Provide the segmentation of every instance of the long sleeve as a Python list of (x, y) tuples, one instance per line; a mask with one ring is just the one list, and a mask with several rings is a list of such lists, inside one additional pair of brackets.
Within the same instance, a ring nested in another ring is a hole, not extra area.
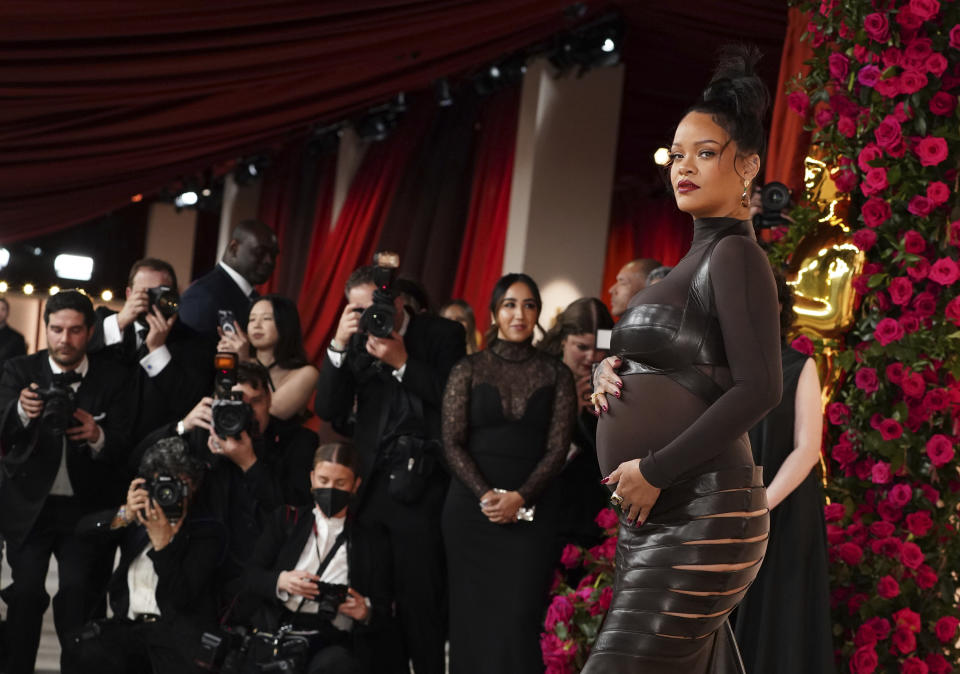
[(782, 385), (777, 295), (772, 273), (765, 255), (756, 243), (745, 237), (729, 235), (717, 245), (710, 263), (710, 279), (714, 292), (714, 304), (719, 321), (733, 385), (689, 426), (665, 446), (643, 459), (640, 470), (651, 484), (663, 488), (673, 483), (679, 475), (723, 450), (757, 423), (780, 400)]
[(470, 390), (472, 382), (472, 364), (470, 358), (464, 358), (451, 371), (443, 398), (442, 411), (442, 433), (444, 457), (451, 472), (480, 499), (491, 488), (466, 448), (469, 422)]
[(536, 500), (550, 481), (558, 474), (563, 467), (572, 436), (572, 429), (577, 407), (575, 386), (572, 373), (565, 365), (558, 364), (552, 412), (544, 456), (538, 463), (530, 475), (518, 490), (527, 505)]

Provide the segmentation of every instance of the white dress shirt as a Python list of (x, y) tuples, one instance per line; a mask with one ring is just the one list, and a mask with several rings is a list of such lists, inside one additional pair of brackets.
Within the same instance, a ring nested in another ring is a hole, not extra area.
[[(255, 288), (238, 272), (222, 261), (218, 262), (218, 264), (230, 277), (248, 298)], [(239, 321), (243, 317), (237, 317)]]
[[(150, 378), (157, 375), (168, 365), (172, 358), (168, 347), (164, 344), (144, 356), (139, 362)], [(104, 340), (106, 346), (112, 346), (122, 342), (122, 332), (119, 327), (118, 320), (118, 314), (114, 314), (103, 320)], [(137, 350), (143, 345), (149, 329), (138, 322), (134, 322)]]
[(131, 562), (127, 575), (129, 602), (127, 617), (132, 620), (136, 619), (138, 615), (145, 614), (161, 615), (160, 609), (156, 600), (156, 591), (159, 579), (152, 561), (148, 554), (154, 548), (151, 542), (144, 549), (140, 555)]

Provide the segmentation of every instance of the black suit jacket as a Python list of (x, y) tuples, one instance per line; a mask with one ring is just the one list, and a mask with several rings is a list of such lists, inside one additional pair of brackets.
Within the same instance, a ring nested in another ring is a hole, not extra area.
[(355, 335), (341, 368), (334, 367), (327, 354), (320, 371), (314, 407), (318, 416), (342, 428), (353, 408), (355, 396), (357, 405), (353, 436), (363, 461), (364, 478), (368, 478), (374, 467), (388, 421), (386, 412), (398, 388), (418, 397), (422, 404), (424, 416), (424, 431), (427, 437), (438, 440), (442, 436), (440, 415), (442, 395), (451, 369), (465, 354), (465, 336), (461, 324), (446, 319), (424, 315), (413, 315), (403, 340), (409, 356), (402, 383), (396, 381), (389, 366), (380, 366), (365, 352), (363, 336)]
[(140, 364), (137, 349), (135, 326), (131, 324), (122, 331), (122, 342), (106, 347), (102, 322), (107, 318), (117, 313), (104, 306), (96, 309), (97, 318), (94, 333), (88, 345), (88, 352), (103, 352), (126, 371), (136, 408), (133, 424), (133, 441), (137, 442), (149, 433), (164, 424), (182, 419), (212, 386), (214, 371), (212, 357), (216, 345), (210, 338), (200, 336), (177, 320), (165, 343), (172, 358), (165, 368), (151, 378)]
[(0, 329), (0, 362), (19, 356), (26, 355), (27, 351), (25, 341), (23, 335), (7, 325)]
[[(309, 538), (314, 520), (312, 508), (280, 509), (274, 513), (259, 539), (245, 575), (245, 590), (260, 602), (260, 609), (253, 620), (262, 629), (277, 629), (284, 606), (276, 595), (277, 582), (280, 572), (294, 569)], [(367, 664), (369, 671), (384, 671), (373, 666), (377, 648), (369, 639), (385, 629), (392, 617), (391, 555), (386, 534), (377, 530), (363, 527), (351, 519), (346, 525), (349, 585), (371, 601), (371, 619), (365, 624), (355, 623), (352, 631), (355, 654)]]
[(219, 265), (190, 285), (181, 297), (179, 312), (180, 321), (197, 332), (204, 335), (216, 334), (218, 323), (218, 309), (231, 310), (242, 327), (246, 326), (251, 300)]
[[(21, 424), (17, 410), (20, 391), (34, 381), (43, 389), (52, 382), (53, 374), (48, 361), (48, 352), (44, 350), (33, 355), (17, 358), (5, 363), (0, 381), (0, 463), (2, 470), (0, 477), (0, 529), (11, 543), (18, 544), (29, 532), (49, 493), (60, 464), (62, 453), (62, 436), (53, 434), (38, 418), (25, 427)], [(76, 406), (94, 415), (105, 434), (105, 445), (95, 458), (87, 445), (67, 447), (67, 468), (78, 507), (103, 507), (118, 502), (127, 487), (114, 468), (124, 464), (130, 441), (131, 402), (124, 370), (100, 354), (90, 354), (88, 371), (76, 393)]]

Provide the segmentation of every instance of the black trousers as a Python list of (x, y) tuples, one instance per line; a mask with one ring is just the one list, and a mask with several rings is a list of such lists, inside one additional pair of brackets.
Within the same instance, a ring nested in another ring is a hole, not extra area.
[(58, 590), (53, 599), (54, 621), (61, 648), (67, 650), (69, 640), (83, 625), (98, 603), (102, 603), (104, 587), (102, 582), (91, 582), (93, 578), (104, 579), (104, 574), (95, 572), (104, 559), (97, 544), (74, 535), (75, 524), (90, 510), (71, 497), (49, 496), (28, 536), (21, 544), (8, 546), (8, 560), (11, 568), (13, 583), (5, 594), (8, 600), (8, 611), (4, 637), (4, 650), (7, 674), (30, 674), (34, 669), (41, 633), (43, 616), (50, 602), (45, 585), (51, 554), (57, 558), (59, 574)]
[(388, 534), (391, 546), (397, 616), (399, 623), (403, 666), (410, 659), (416, 674), (442, 674), (445, 670), (445, 646), (448, 614), (445, 561), (440, 524), (440, 517), (446, 490), (446, 480), (434, 478), (420, 503), (410, 505), (397, 502), (387, 492), (389, 476), (378, 469), (372, 475), (358, 514), (359, 521), (365, 525), (383, 527)]
[(136, 622), (125, 619), (113, 619), (98, 622), (99, 636), (80, 640), (71, 650), (68, 657), (64, 658), (61, 671), (65, 674), (181, 674), (201, 671), (193, 662), (200, 639), (199, 632), (161, 620), (156, 622)]

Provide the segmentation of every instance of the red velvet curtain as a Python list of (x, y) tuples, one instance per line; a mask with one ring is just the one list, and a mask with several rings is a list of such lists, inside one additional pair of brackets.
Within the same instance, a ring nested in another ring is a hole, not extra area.
[(313, 362), (321, 362), (326, 348), (334, 333), (345, 303), (343, 288), (350, 273), (358, 266), (370, 263), (397, 188), (410, 159), (431, 121), (433, 110), (423, 109), (420, 114), (409, 114), (387, 140), (370, 146), (352, 183), (345, 202), (332, 231), (319, 224), (315, 229), (298, 299), (298, 306), (305, 335), (305, 345), (308, 357)]
[(693, 227), (691, 217), (678, 210), (672, 197), (667, 194), (648, 196), (633, 191), (627, 192), (620, 191), (614, 194), (604, 271), (604, 300), (608, 300), (607, 289), (614, 283), (618, 271), (625, 263), (638, 258), (653, 258), (659, 260), (663, 265), (672, 266), (686, 253), (692, 240)]
[(110, 2), (106, 0), (47, 0), (41, 3), (0, 2), (0, 205), (0, 241), (6, 242), (59, 229), (125, 205), (137, 193), (148, 194), (220, 162), (284, 142), (315, 123), (335, 120), (402, 92), (427, 88), (435, 78), (462, 73), (565, 28), (564, 9), (571, 0), (432, 0), (327, 0), (323, 2), (240, 0)]
[(519, 107), (519, 90), (502, 91), (489, 101), (482, 115), (469, 211), (452, 297), (466, 300), (474, 310), (478, 330), (482, 333), (489, 323), (489, 298), (494, 284), (501, 275), (507, 229)]
[(778, 181), (783, 182), (797, 194), (803, 190), (804, 160), (810, 149), (811, 134), (803, 129), (805, 118), (788, 108), (786, 86), (798, 74), (808, 74), (809, 68), (804, 62), (812, 58), (812, 48), (809, 42), (800, 39), (806, 29), (808, 17), (796, 7), (791, 7), (789, 11), (787, 33), (782, 52), (777, 88), (773, 93), (774, 103), (765, 173), (765, 182)]

